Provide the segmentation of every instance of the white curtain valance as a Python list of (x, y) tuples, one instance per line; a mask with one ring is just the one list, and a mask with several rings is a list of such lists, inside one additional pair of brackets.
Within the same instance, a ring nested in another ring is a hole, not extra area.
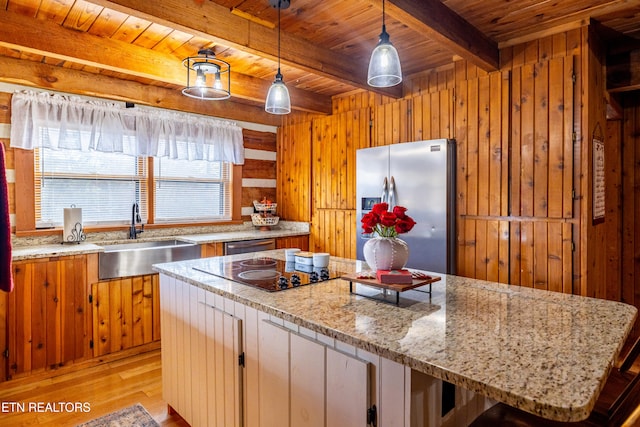
[(11, 147), (30, 149), (41, 147), (56, 149), (91, 150), (106, 152), (117, 152), (135, 156), (169, 157), (175, 159), (224, 161), (240, 164), (244, 164), (244, 154), (242, 128), (233, 122), (178, 112), (146, 108), (126, 108), (125, 104), (93, 100), (89, 101), (79, 97), (31, 91), (22, 91), (13, 93), (12, 100), (11, 133)]

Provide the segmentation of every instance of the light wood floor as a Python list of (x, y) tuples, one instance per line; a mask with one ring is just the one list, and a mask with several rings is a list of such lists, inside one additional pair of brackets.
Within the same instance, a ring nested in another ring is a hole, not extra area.
[[(114, 411), (139, 403), (163, 426), (189, 427), (178, 415), (167, 415), (167, 404), (162, 399), (161, 369), (160, 350), (156, 349), (145, 353), (120, 360), (115, 360), (49, 378), (38, 379), (22, 378), (0, 384), (0, 426), (14, 426), (45, 425), (58, 427), (73, 426), (93, 419)], [(60, 402), (87, 403), (90, 408), (89, 412), (78, 411), (72, 412), (51, 412), (61, 407), (51, 407), (48, 412), (29, 411), (28, 402), (37, 402), (42, 405)], [(11, 411), (10, 402), (25, 402), (25, 411)]]

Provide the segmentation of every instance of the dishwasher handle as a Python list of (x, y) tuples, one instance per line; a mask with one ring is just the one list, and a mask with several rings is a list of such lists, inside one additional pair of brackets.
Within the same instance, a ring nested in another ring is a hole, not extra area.
[(261, 251), (268, 250), (276, 248), (275, 239), (263, 239), (259, 240), (249, 240), (245, 241), (225, 242), (225, 254), (228, 255), (244, 253), (248, 252)]

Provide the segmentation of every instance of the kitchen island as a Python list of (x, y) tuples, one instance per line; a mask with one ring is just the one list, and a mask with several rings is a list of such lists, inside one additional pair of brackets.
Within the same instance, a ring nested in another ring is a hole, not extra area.
[[(412, 391), (413, 372), (451, 383), (469, 391), (551, 419), (569, 421), (585, 419), (589, 414), (612, 366), (633, 324), (637, 309), (622, 303), (506, 285), (454, 276), (443, 276), (441, 281), (434, 283), (431, 294), (413, 290), (402, 293), (399, 306), (354, 295), (349, 292), (349, 282), (341, 279), (330, 280), (280, 292), (268, 292), (206, 273), (225, 260), (240, 260), (266, 256), (284, 260), (284, 251), (278, 250), (266, 252), (155, 265), (155, 270), (161, 273), (161, 309), (174, 317), (179, 295), (198, 295), (199, 300), (218, 301), (218, 311), (230, 312), (241, 306), (257, 312), (260, 319), (308, 335), (314, 332), (316, 341), (332, 340), (332, 347), (356, 348), (403, 367), (405, 371), (404, 390), (394, 390), (395, 394), (403, 395), (407, 413), (417, 410)], [(361, 261), (332, 258), (331, 265), (347, 274), (367, 268)], [(163, 322), (163, 365), (167, 340), (172, 334), (183, 345), (187, 345), (180, 333), (188, 330), (183, 319), (178, 330), (166, 330)], [(254, 332), (244, 331), (235, 345), (250, 351)], [(198, 303), (183, 302), (183, 307), (192, 321), (198, 315)], [(376, 397), (382, 415), (385, 408), (379, 401), (386, 391), (379, 381)], [(247, 390), (237, 392), (238, 400), (249, 406), (258, 403), (247, 401)], [(246, 417), (246, 410), (238, 409), (235, 417)], [(241, 381), (246, 386), (251, 375), (248, 371)], [(172, 295), (162, 295), (165, 288), (171, 289)], [(196, 339), (198, 333), (191, 332), (191, 339)], [(177, 366), (184, 366), (187, 361), (183, 359)]]

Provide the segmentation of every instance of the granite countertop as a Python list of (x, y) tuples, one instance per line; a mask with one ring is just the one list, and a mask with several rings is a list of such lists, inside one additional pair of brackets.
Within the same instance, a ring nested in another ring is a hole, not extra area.
[(57, 244), (38, 245), (28, 246), (18, 246), (12, 248), (12, 261), (21, 261), (33, 259), (52, 257), (80, 255), (101, 252), (105, 251), (103, 247), (92, 243), (66, 244), (62, 244)]
[(197, 244), (201, 244), (259, 239), (307, 235), (310, 233), (304, 230), (283, 228), (264, 231), (253, 229), (196, 234), (190, 234), (166, 236), (144, 237), (136, 240), (126, 239), (111, 239), (92, 242), (87, 242), (64, 244), (59, 243), (18, 245), (12, 248), (12, 261), (18, 261), (51, 257), (79, 255), (93, 253), (104, 252), (104, 245), (133, 243), (149, 241), (176, 240)]
[[(348, 281), (337, 279), (283, 291), (271, 293), (195, 270), (193, 266), (206, 270), (223, 261), (251, 258), (255, 253), (155, 265), (155, 270), (323, 334), (398, 362), (414, 369), (544, 417), (564, 421), (575, 421), (587, 418), (632, 325), (637, 311), (635, 307), (621, 303), (445, 275), (433, 285), (433, 295), (413, 290), (403, 293), (398, 306), (350, 294)], [(332, 266), (346, 272), (359, 272), (365, 263), (332, 257)], [(263, 252), (259, 255), (284, 259), (283, 250)]]

